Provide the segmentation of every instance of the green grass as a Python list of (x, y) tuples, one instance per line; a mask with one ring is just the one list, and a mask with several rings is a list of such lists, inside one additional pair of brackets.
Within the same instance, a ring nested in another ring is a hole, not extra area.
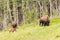
[(16, 32), (9, 32), (8, 29), (1, 31), (0, 32), (0, 40), (60, 40), (60, 18), (55, 18), (51, 19), (50, 23), (51, 21), (50, 26), (47, 26), (43, 27), (45, 26), (40, 26), (36, 24), (33, 23), (29, 24), (25, 24), (22, 26), (20, 26), (18, 27)]

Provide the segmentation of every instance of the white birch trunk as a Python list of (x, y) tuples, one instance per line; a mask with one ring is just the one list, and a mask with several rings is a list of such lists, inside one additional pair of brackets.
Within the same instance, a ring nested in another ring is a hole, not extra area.
[(39, 1), (37, 1), (39, 6), (39, 11), (40, 9), (39, 13), (40, 17), (42, 16), (43, 8), (43, 2), (41, 5)]
[(13, 0), (13, 9), (14, 19), (17, 23), (18, 26), (18, 13), (16, 1)]
[(56, 0), (58, 1), (58, 6), (57, 4), (58, 8), (58, 16), (60, 16), (60, 0)]
[(52, 2), (53, 1), (49, 0), (50, 4), (50, 17), (54, 16), (53, 15), (53, 7)]
[(22, 0), (22, 9), (23, 19), (22, 24), (25, 24), (25, 13), (24, 10), (25, 12), (24, 7), (24, 1)]
[(60, 5), (59, 3), (58, 10), (58, 14), (60, 17)]

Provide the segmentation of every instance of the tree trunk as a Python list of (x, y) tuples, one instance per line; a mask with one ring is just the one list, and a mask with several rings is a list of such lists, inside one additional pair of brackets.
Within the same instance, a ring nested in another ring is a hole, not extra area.
[(26, 23), (25, 22), (25, 12), (24, 5), (25, 5), (23, 0), (22, 1), (22, 13), (23, 19), (22, 24)]
[(4, 15), (3, 24), (3, 28), (6, 28), (7, 26), (7, 3), (6, 5), (7, 0), (4, 0), (3, 2), (4, 6), (3, 4), (4, 13), (3, 11)]
[(38, 7), (39, 11), (38, 9), (39, 13), (40, 14), (38, 14), (40, 19), (41, 15), (42, 17), (43, 9), (43, 2), (41, 2), (37, 1), (38, 6), (39, 8)]
[(53, 14), (53, 9), (52, 0), (49, 0), (50, 4), (50, 15), (52, 18)]
[(58, 16), (60, 16), (60, 0), (56, 0), (58, 1), (58, 6), (57, 4), (58, 8)]

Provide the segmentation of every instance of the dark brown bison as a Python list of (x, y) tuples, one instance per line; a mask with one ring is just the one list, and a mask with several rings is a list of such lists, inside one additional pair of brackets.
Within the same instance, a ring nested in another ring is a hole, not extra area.
[(15, 21), (13, 21), (12, 24), (12, 28), (9, 29), (9, 32), (13, 32), (16, 31), (17, 26), (17, 22)]
[(45, 26), (49, 26), (50, 21), (48, 15), (44, 15), (46, 16), (42, 16), (39, 21), (39, 25)]

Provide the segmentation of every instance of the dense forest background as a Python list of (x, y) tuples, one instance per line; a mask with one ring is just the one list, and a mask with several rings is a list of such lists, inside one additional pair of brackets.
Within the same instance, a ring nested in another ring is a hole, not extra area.
[(3, 25), (3, 28), (7, 27), (9, 25), (11, 25), (9, 24), (13, 21), (11, 20), (16, 20), (18, 25), (23, 24), (34, 22), (38, 22), (38, 20), (41, 16), (45, 15), (49, 15), (51, 17), (59, 17), (60, 15), (60, 0), (0, 0), (0, 25)]

